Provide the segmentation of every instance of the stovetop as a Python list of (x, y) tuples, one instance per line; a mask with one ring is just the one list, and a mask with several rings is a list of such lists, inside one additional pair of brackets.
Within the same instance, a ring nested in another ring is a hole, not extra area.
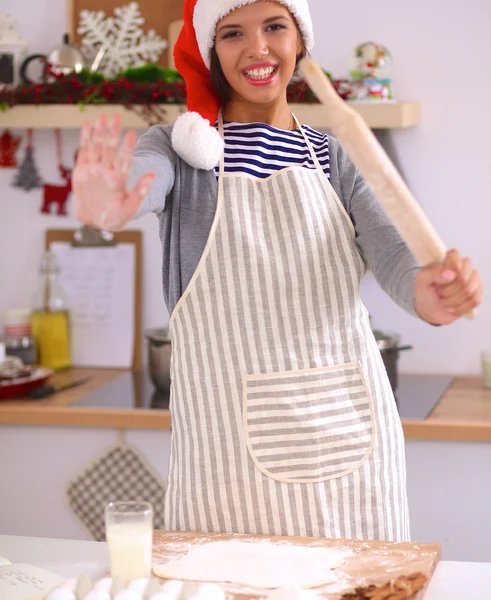
[(453, 382), (453, 377), (445, 375), (399, 375), (398, 380), (398, 386), (395, 394), (396, 402), (401, 420), (410, 421), (421, 421), (427, 419), (439, 403), (444, 394)]
[(144, 371), (123, 372), (122, 375), (103, 387), (87, 395), (70, 405), (74, 407), (87, 407), (105, 409), (128, 409), (169, 410), (169, 396), (156, 390), (152, 382), (148, 373)]
[[(168, 410), (169, 406), (169, 399), (168, 395), (158, 392), (155, 388), (148, 374), (144, 371), (137, 371), (124, 373), (107, 385), (84, 397), (70, 405), (74, 407), (87, 407), (105, 409), (123, 409)], [(399, 382), (396, 394), (396, 402), (401, 420), (412, 421), (426, 420), (454, 379), (450, 376), (430, 375), (399, 375)]]

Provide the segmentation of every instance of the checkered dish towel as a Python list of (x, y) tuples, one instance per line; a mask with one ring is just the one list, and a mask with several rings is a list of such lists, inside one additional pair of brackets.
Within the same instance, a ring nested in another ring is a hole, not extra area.
[(68, 503), (75, 515), (81, 523), (97, 541), (105, 541), (105, 530), (104, 511), (107, 503), (117, 501), (146, 501), (152, 504), (154, 512), (154, 529), (163, 529), (163, 521), (165, 486), (164, 482), (143, 457), (132, 447), (126, 444), (118, 444), (111, 447), (91, 463), (70, 481), (67, 486)]

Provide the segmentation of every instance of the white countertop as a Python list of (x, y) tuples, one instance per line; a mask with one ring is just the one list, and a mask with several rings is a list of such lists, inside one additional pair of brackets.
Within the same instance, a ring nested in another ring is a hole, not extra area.
[[(108, 566), (106, 544), (98, 542), (24, 537), (0, 535), (0, 556), (7, 558), (12, 562), (20, 562), (38, 566), (67, 578), (86, 573), (93, 577), (102, 577)], [(423, 600), (465, 600), (473, 598), (491, 599), (491, 563), (440, 562)]]

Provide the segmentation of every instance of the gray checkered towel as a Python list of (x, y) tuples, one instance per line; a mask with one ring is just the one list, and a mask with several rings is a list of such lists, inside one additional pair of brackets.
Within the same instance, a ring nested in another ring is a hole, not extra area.
[(146, 501), (152, 504), (154, 511), (154, 529), (163, 529), (163, 512), (165, 489), (165, 484), (143, 457), (131, 446), (124, 444), (118, 444), (107, 450), (67, 484), (68, 503), (76, 516), (97, 542), (105, 540), (104, 509), (109, 502), (118, 501)]

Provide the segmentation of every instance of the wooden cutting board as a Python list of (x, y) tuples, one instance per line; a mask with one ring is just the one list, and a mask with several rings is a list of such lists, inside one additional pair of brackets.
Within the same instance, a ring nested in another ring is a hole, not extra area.
[[(372, 584), (381, 584), (400, 576), (422, 571), (430, 579), (440, 559), (441, 549), (439, 544), (423, 543), (403, 543), (312, 538), (277, 537), (179, 532), (154, 531), (153, 566), (183, 557), (194, 546), (216, 541), (237, 540), (250, 542), (348, 549), (354, 556), (348, 556), (344, 565), (335, 571), (339, 578), (339, 583), (318, 588), (319, 596), (328, 600), (339, 600), (342, 594), (357, 587)], [(230, 599), (241, 600), (248, 598), (258, 598), (267, 596), (270, 592), (245, 588), (232, 584), (221, 584)], [(414, 599), (423, 600), (424, 590)]]

